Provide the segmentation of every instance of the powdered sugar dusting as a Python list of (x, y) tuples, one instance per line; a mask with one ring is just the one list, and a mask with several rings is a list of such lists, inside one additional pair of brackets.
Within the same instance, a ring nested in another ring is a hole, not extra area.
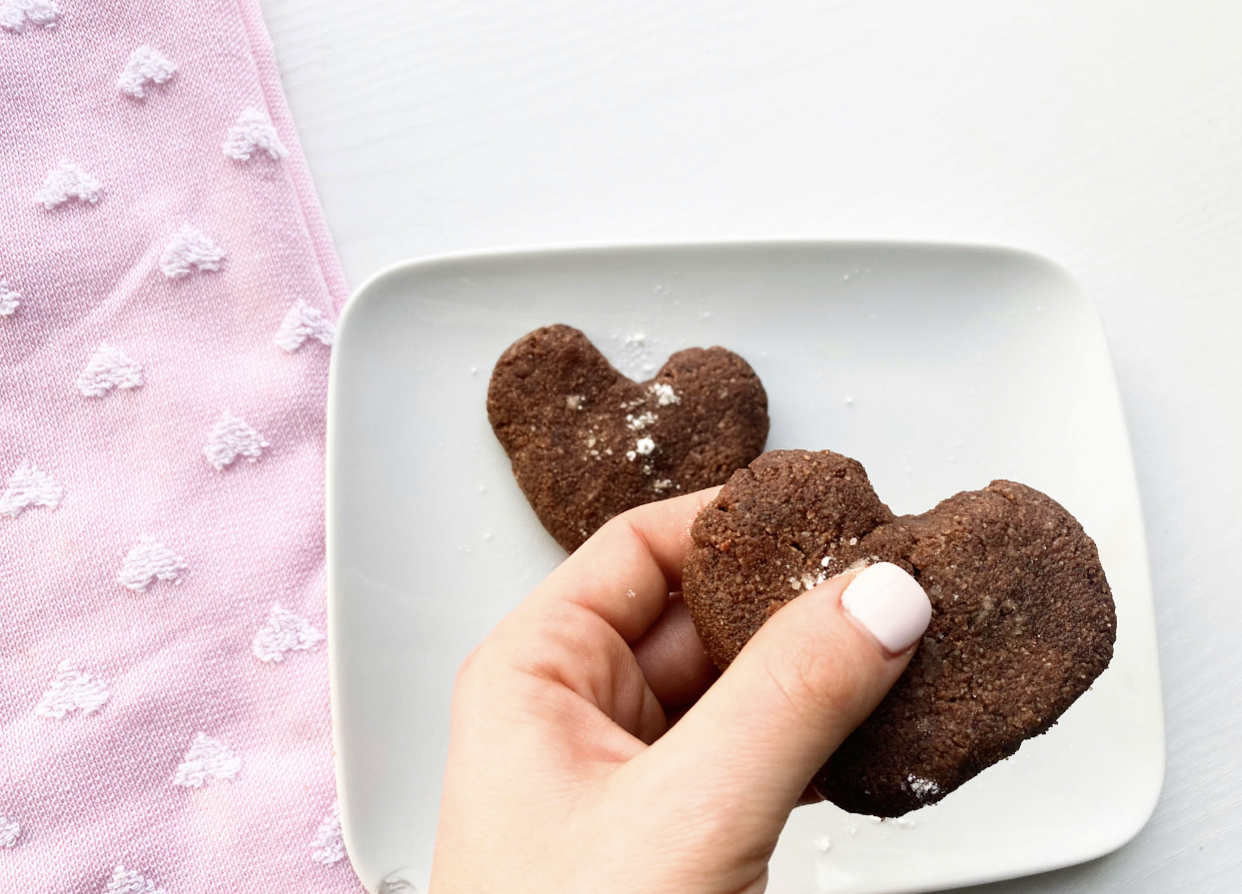
[(672, 386), (666, 383), (653, 383), (649, 389), (650, 393), (656, 398), (657, 406), (662, 407), (680, 403), (680, 397), (675, 391)]
[(788, 578), (789, 585), (794, 591), (809, 590), (822, 583), (828, 579), (828, 575), (825, 571), (821, 571), (816, 574), (807, 573), (803, 573), (800, 577), (792, 576)]
[(804, 588), (809, 590), (827, 580), (827, 574), (822, 571), (815, 575), (807, 573), (802, 575), (801, 581)]
[(655, 423), (658, 419), (657, 415), (648, 410), (641, 413), (636, 416), (632, 414), (627, 414), (626, 418), (628, 427), (634, 431), (638, 431)]
[(939, 785), (934, 781), (910, 774), (907, 779), (907, 783), (912, 793), (922, 801), (939, 794), (941, 790)]

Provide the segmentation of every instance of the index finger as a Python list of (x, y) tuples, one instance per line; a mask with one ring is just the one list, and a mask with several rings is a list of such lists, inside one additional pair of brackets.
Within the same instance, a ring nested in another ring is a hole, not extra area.
[(639, 638), (663, 611), (670, 593), (681, 588), (681, 575), (690, 543), (690, 528), (699, 513), (721, 490), (717, 487), (636, 507), (608, 521), (532, 592), (533, 605), (566, 600), (587, 609), (604, 619), (629, 643)]

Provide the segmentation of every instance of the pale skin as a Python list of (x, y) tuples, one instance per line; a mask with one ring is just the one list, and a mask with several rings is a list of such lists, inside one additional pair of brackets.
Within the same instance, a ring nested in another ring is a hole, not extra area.
[(758, 894), (766, 887), (768, 862), (791, 810), (807, 800), (810, 778), (847, 735), (871, 712), (903, 671), (912, 649), (893, 655), (840, 604), (851, 577), (839, 576), (797, 597), (772, 616), (723, 675), (717, 674), (699, 642), (679, 593), (691, 522), (717, 491), (713, 489), (633, 509), (608, 523), (536, 588), (467, 659), (457, 677), (452, 706), (452, 729), (431, 881), (431, 894), (549, 894), (590, 891), (594, 894)]

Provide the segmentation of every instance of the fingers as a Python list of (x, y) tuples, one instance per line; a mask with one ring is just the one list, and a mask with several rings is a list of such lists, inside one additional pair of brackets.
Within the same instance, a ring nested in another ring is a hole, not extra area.
[(699, 697), (719, 675), (704, 649), (692, 623), (688, 609), (680, 596), (675, 596), (668, 601), (664, 612), (632, 647), (634, 655), (650, 688), (666, 711), (689, 705)]
[[(715, 496), (714, 489), (639, 507), (611, 520), (540, 584), (530, 596), (496, 627), (485, 643), (485, 665), (520, 671), (537, 680), (549, 681), (602, 712), (621, 728), (644, 742), (651, 742), (666, 730), (666, 719), (658, 693), (649, 686), (630, 644), (640, 639), (668, 606), (670, 592), (679, 588), (690, 526), (702, 507)], [(643, 651), (651, 658), (654, 673), (668, 693), (678, 694), (696, 685), (698, 663), (706, 660), (690, 628), (691, 641), (679, 624), (653, 636)], [(690, 655), (688, 678), (674, 679), (677, 672), (672, 667), (680, 652)]]
[(634, 762), (656, 762), (656, 776), (674, 779), (691, 773), (712, 787), (721, 810), (740, 810), (782, 825), (814, 774), (836, 748), (876, 706), (903, 671), (930, 618), (930, 602), (915, 580), (896, 565), (880, 562), (853, 576), (840, 576), (807, 592), (782, 607), (752, 638), (724, 674), (670, 731)]
[(663, 612), (670, 592), (681, 589), (681, 572), (689, 542), (689, 529), (701, 509), (717, 494), (718, 487), (637, 507), (611, 520), (578, 549), (537, 588), (522, 610), (541, 611), (553, 608), (556, 602), (567, 600), (596, 613), (619, 632), (628, 643), (637, 640)]

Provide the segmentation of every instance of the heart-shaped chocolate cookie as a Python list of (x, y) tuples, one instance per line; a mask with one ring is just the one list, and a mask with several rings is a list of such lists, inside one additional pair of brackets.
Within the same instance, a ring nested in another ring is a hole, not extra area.
[(769, 428), (766, 394), (756, 374), (741, 357), (722, 348), (692, 348), (673, 354), (652, 380), (638, 384), (617, 371), (582, 332), (561, 324), (530, 332), (507, 349), (496, 363), (488, 389), (487, 408), (491, 426), (512, 462), (515, 477), (542, 524), (563, 547), (572, 552), (610, 518), (637, 505), (721, 484), (762, 452)]
[(872, 715), (838, 749), (811, 783), (821, 795), (849, 812), (894, 817), (939, 800), (990, 765), (1015, 753), (1022, 741), (1045, 732), (1110, 663), (1116, 630), (1114, 603), (1094, 543), (1065, 509), (1042, 493), (1015, 482), (995, 481), (983, 490), (956, 494), (922, 515), (896, 517), (876, 495), (860, 463), (832, 452), (772, 451), (735, 474), (692, 526), (693, 543), (684, 572), (684, 597), (705, 648), (718, 666), (725, 668), (768, 617), (788, 601), (828, 577), (876, 561), (894, 562), (913, 575), (927, 592), (933, 607), (932, 619), (906, 671)]

